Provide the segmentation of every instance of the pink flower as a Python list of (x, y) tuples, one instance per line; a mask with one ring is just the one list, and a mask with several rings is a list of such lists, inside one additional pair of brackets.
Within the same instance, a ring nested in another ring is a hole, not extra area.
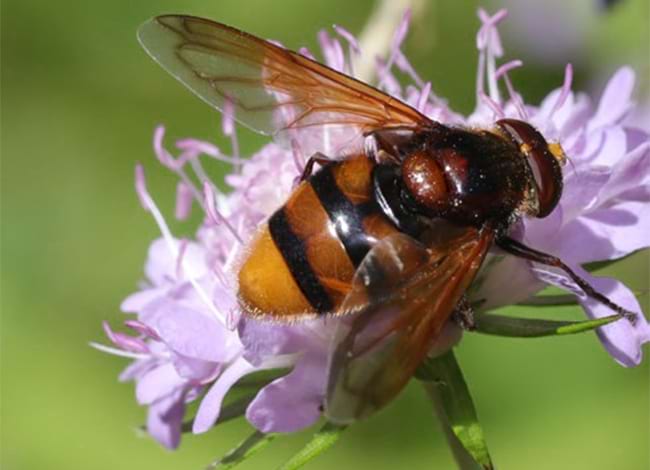
[[(647, 171), (650, 164), (650, 139), (647, 130), (628, 124), (626, 118), (633, 107), (632, 94), (635, 76), (631, 68), (623, 67), (611, 78), (597, 104), (584, 94), (570, 92), (572, 69), (567, 65), (564, 85), (549, 94), (539, 106), (524, 105), (507, 78), (507, 69), (522, 64), (514, 61), (497, 68), (488, 64), (501, 53), (499, 44), (487, 41), (481, 53), (488, 65), (488, 95), (479, 87), (479, 96), (485, 96), (468, 122), (485, 126), (497, 116), (516, 117), (529, 120), (550, 140), (561, 142), (570, 160), (564, 171), (564, 194), (554, 212), (546, 219), (522, 219), (518, 228), (519, 238), (528, 245), (560, 257), (571, 266), (578, 268), (580, 275), (612, 300), (630, 311), (641, 312), (641, 307), (631, 291), (615, 279), (596, 278), (578, 267), (585, 263), (619, 258), (650, 245), (650, 176)], [(507, 255), (494, 263), (486, 263), (483, 274), (476, 284), (482, 286), (473, 293), (476, 299), (486, 299), (483, 310), (521, 302), (550, 284), (574, 293), (590, 319), (612, 315), (608, 308), (585, 296), (584, 292), (563, 274)], [(641, 345), (650, 340), (650, 326), (641, 315), (635, 324), (623, 321), (604, 326), (598, 330), (598, 335), (612, 356), (624, 366), (639, 365), (642, 356)], [(504, 80), (510, 96), (508, 100), (502, 99), (496, 84), (498, 77)], [(493, 28), (489, 31), (498, 42), (498, 32)], [(495, 69), (494, 78), (490, 79), (489, 68)], [(484, 22), (488, 16), (481, 12)]]
[[(266, 368), (292, 367), (291, 372), (263, 387), (247, 409), (246, 418), (261, 432), (293, 432), (311, 425), (320, 418), (328, 371), (328, 355), (336, 321), (315, 320), (291, 325), (273, 324), (242, 318), (237, 304), (236, 267), (256, 229), (285, 201), (302, 171), (312, 143), (326, 138), (333, 152), (348, 139), (344, 131), (304, 132), (286, 148), (275, 143), (267, 144), (249, 158), (241, 159), (232, 111), (225, 110), (223, 131), (232, 141), (230, 156), (206, 142), (186, 138), (175, 143), (179, 154), (175, 156), (163, 146), (164, 128), (155, 129), (154, 148), (159, 161), (178, 176), (176, 217), (185, 219), (194, 204), (205, 216), (194, 240), (175, 240), (146, 188), (142, 167), (136, 169), (136, 189), (145, 209), (153, 215), (164, 237), (153, 242), (145, 268), (147, 283), (123, 302), (122, 309), (137, 316), (126, 324), (137, 333), (134, 337), (105, 328), (118, 353), (136, 359), (121, 376), (122, 380), (135, 380), (137, 402), (149, 407), (148, 432), (167, 447), (177, 446), (186, 402), (202, 397), (192, 431), (205, 432), (216, 423), (225, 394), (244, 375)], [(571, 161), (564, 170), (565, 191), (556, 210), (545, 220), (520, 220), (512, 233), (531, 246), (561, 257), (602, 292), (627, 309), (641, 312), (633, 293), (615, 279), (595, 278), (579, 268), (584, 263), (618, 258), (649, 245), (650, 143), (647, 130), (628, 125), (625, 117), (632, 108), (633, 71), (624, 67), (611, 79), (597, 105), (587, 95), (571, 92), (571, 66), (567, 67), (565, 83), (536, 106), (525, 103), (510, 80), (507, 72), (522, 65), (519, 60), (496, 64), (504, 53), (496, 25), (507, 16), (504, 9), (491, 16), (479, 9), (482, 25), (476, 37), (479, 54), (476, 110), (466, 118), (450, 109), (416, 73), (399, 48), (409, 28), (406, 14), (394, 37), (388, 59), (377, 63), (379, 88), (406, 102), (433, 119), (449, 124), (491, 127), (497, 119), (511, 116), (532, 122), (549, 140), (560, 141)], [(565, 274), (496, 252), (484, 266), (470, 293), (473, 299), (483, 300), (483, 310), (521, 302), (550, 284), (574, 293), (589, 317), (600, 317), (612, 313), (589, 299)], [(634, 325), (622, 320), (600, 329), (599, 335), (610, 354), (622, 364), (630, 367), (641, 362), (641, 344), (650, 340), (650, 327), (641, 315)], [(337, 37), (323, 31), (318, 35), (323, 57), (330, 67), (348, 73), (353, 69), (352, 58), (363, 51), (348, 32), (337, 26)], [(225, 179), (231, 191), (220, 193), (203, 168), (205, 157), (231, 163), (234, 169)], [(411, 83), (403, 88), (393, 74), (396, 69), (410, 77)]]

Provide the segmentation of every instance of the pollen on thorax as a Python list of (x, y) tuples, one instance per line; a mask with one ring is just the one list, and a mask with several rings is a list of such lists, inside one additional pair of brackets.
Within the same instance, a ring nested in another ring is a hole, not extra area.
[(532, 151), (532, 147), (528, 144), (526, 143), (522, 143), (520, 146), (520, 152), (525, 155), (527, 155)]
[(548, 148), (552, 155), (553, 155), (560, 165), (564, 165), (567, 161), (567, 157), (560, 143), (548, 143)]

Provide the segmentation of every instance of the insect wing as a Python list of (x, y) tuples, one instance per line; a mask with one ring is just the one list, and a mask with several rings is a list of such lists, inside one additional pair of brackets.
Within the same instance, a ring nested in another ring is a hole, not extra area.
[[(270, 135), (291, 131), (289, 137), (303, 145), (303, 137), (318, 140), (319, 136), (301, 136), (299, 131), (337, 127), (353, 140), (358, 141), (362, 135), (375, 129), (398, 126), (419, 128), (432, 122), (412, 108), (372, 87), (298, 54), (234, 28), (205, 19), (188, 16), (166, 15), (151, 19), (140, 27), (138, 37), (143, 47), (160, 65), (202, 99), (222, 112), (232, 103), (235, 119), (253, 130)], [(304, 152), (322, 151), (327, 155), (335, 155), (338, 149), (324, 148), (322, 144), (312, 146)], [(356, 148), (352, 142), (349, 148)]]
[(457, 239), (436, 247), (426, 247), (408, 236), (401, 234), (384, 239), (370, 251), (358, 269), (353, 288), (346, 301), (356, 305), (362, 303), (361, 297), (368, 296), (367, 306), (348, 323), (342, 322), (333, 344), (333, 351), (331, 355), (326, 402), (326, 416), (333, 422), (344, 424), (366, 417), (381, 408), (401, 391), (431, 348), (432, 341), (436, 338), (478, 270), (493, 239), (493, 232), (486, 230), (479, 231), (471, 228)]

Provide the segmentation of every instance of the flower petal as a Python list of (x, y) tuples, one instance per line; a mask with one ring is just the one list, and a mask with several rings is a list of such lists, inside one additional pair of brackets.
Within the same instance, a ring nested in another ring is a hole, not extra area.
[(193, 433), (198, 434), (208, 431), (216, 422), (219, 416), (223, 400), (226, 394), (235, 383), (243, 376), (254, 371), (255, 367), (243, 358), (238, 358), (235, 362), (226, 369), (216, 381), (204, 397), (199, 406), (193, 425)]
[(148, 279), (156, 286), (161, 286), (173, 279), (176, 261), (163, 238), (160, 238), (153, 241), (150, 245), (147, 260), (145, 266), (145, 273)]
[(481, 302), (480, 310), (485, 311), (520, 302), (528, 298), (544, 287), (543, 283), (538, 281), (534, 275), (528, 262), (513, 256), (506, 255), (492, 264), (487, 261), (470, 291), (470, 301), (475, 302)]
[(640, 187), (650, 188), (650, 147), (650, 139), (620, 159), (612, 168), (612, 174), (609, 182), (603, 189), (599, 195), (599, 202), (602, 204), (630, 189), (636, 189)]
[(563, 242), (559, 245), (560, 251), (554, 254), (573, 264), (578, 264), (619, 258), (650, 245), (650, 205), (646, 202), (626, 201), (577, 219), (563, 227), (561, 234)]
[[(600, 141), (602, 145), (598, 146), (593, 154), (586, 153), (581, 157), (589, 159), (589, 164), (595, 166), (602, 166), (610, 168), (618, 162), (622, 162), (627, 151), (627, 135), (621, 127), (609, 128), (603, 132), (597, 132), (587, 137), (593, 141)], [(588, 150), (594, 149), (588, 146)]]
[[(626, 367), (638, 365), (642, 358), (642, 344), (650, 341), (650, 327), (634, 294), (623, 284), (615, 279), (603, 277), (595, 277), (578, 267), (574, 270), (598, 291), (605, 295), (612, 301), (630, 311), (638, 313), (637, 319), (634, 324), (625, 318), (599, 328), (597, 332), (604, 346), (617, 362)], [(602, 318), (615, 313), (608, 307), (589, 297), (571, 280), (563, 274), (535, 268), (535, 272), (541, 280), (574, 293), (589, 318)]]
[(194, 383), (205, 383), (218, 374), (221, 364), (194, 358), (192, 358), (176, 353), (173, 356), (172, 362), (179, 376)]
[(152, 288), (150, 289), (145, 289), (132, 294), (122, 301), (120, 308), (124, 313), (139, 313), (155, 300), (164, 295), (165, 289), (157, 288)]
[(204, 259), (205, 255), (205, 251), (203, 247), (195, 242), (187, 242), (183, 250), (181, 250), (182, 256), (182, 269), (180, 269), (179, 259), (171, 252), (166, 242), (163, 238), (159, 238), (150, 245), (148, 257), (145, 268), (145, 273), (147, 277), (155, 286), (159, 286), (167, 284), (175, 280), (181, 280), (186, 279), (189, 273), (196, 278), (203, 276), (207, 271)]
[(118, 377), (119, 382), (124, 382), (132, 380), (137, 380), (144, 376), (147, 373), (157, 366), (155, 359), (148, 357), (142, 359), (138, 359), (134, 361), (130, 364), (122, 371)]
[(184, 392), (181, 390), (157, 401), (149, 407), (147, 419), (147, 431), (153, 438), (164, 446), (169, 449), (173, 449), (177, 448), (180, 442), (182, 421), (185, 413)]
[(244, 346), (247, 359), (256, 364), (262, 363), (266, 357), (284, 354), (291, 354), (317, 348), (323, 342), (315, 336), (316, 331), (326, 336), (327, 330), (324, 322), (317, 320), (310, 322), (305, 322), (290, 327), (243, 317), (239, 325), (239, 335)]
[(310, 353), (301, 357), (295, 367), (289, 374), (274, 381), (262, 389), (247, 409), (246, 416), (249, 422), (261, 432), (296, 432), (315, 423), (320, 417), (326, 383), (326, 377), (327, 355)]
[(138, 382), (136, 388), (136, 398), (138, 402), (143, 405), (148, 405), (162, 398), (171, 394), (176, 390), (182, 387), (186, 381), (180, 377), (171, 363), (166, 363), (145, 374)]
[(595, 115), (591, 120), (589, 124), (589, 130), (592, 131), (597, 128), (615, 123), (620, 120), (631, 107), (631, 95), (634, 87), (635, 79), (635, 74), (632, 68), (626, 66), (619, 69), (609, 81), (606, 86), (601, 98)]
[(198, 311), (173, 302), (168, 302), (161, 308), (154, 321), (145, 322), (155, 329), (164, 342), (174, 351), (188, 357), (214, 362), (225, 362), (231, 359), (239, 348), (234, 334), (226, 329), (219, 321), (208, 313)]
[(588, 167), (590, 168), (579, 169), (568, 178), (565, 185), (560, 203), (562, 208), (563, 216), (563, 224), (569, 222), (590, 209), (595, 203), (600, 192), (607, 183), (610, 177), (610, 171), (603, 167)]

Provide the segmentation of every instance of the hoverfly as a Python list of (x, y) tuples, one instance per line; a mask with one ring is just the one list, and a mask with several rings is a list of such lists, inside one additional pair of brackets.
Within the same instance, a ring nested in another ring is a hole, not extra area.
[(283, 206), (271, 216), (252, 242), (238, 273), (239, 302), (246, 316), (286, 323), (323, 316), (344, 317), (332, 350), (324, 412), (332, 421), (347, 422), (369, 415), (392, 399), (404, 387), (451, 315), (465, 302), (464, 296), (490, 248), (496, 245), (509, 254), (564, 270), (587, 294), (622, 314), (630, 314), (596, 291), (557, 258), (528, 247), (508, 236), (508, 229), (522, 216), (543, 218), (550, 214), (562, 196), (562, 152), (558, 144), (549, 145), (541, 134), (528, 123), (513, 119), (500, 119), (491, 130), (453, 127), (431, 120), (408, 105), (376, 89), (306, 57), (236, 29), (207, 19), (178, 15), (163, 15), (146, 22), (139, 31), (139, 41), (153, 58), (199, 97), (218, 110), (232, 104), (238, 122), (260, 133), (277, 137), (306, 130), (342, 128), (364, 145), (351, 145), (345, 153), (329, 155), (316, 151), (307, 162), (301, 181)]

